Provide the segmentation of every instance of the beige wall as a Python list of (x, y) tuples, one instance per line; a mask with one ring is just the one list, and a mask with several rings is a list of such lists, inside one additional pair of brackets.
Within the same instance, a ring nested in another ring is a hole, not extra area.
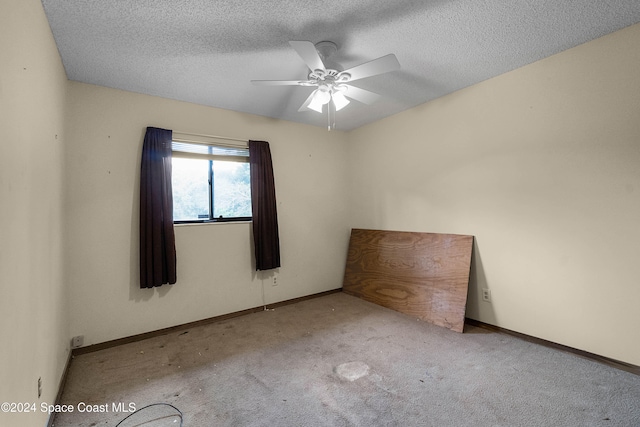
[[(272, 303), (341, 287), (348, 240), (346, 172), (346, 134), (313, 127), (111, 89), (71, 82), (68, 107), (67, 198), (68, 239), (67, 266), (70, 289), (71, 336), (85, 335), (85, 345), (93, 344), (263, 305), (263, 288), (265, 303)], [(146, 126), (164, 127), (175, 131), (270, 141), (274, 165), (280, 230), (282, 265), (277, 271), (277, 286), (273, 286), (272, 272), (254, 272), (250, 223), (234, 223), (176, 226), (178, 280), (175, 285), (139, 290), (138, 243), (140, 154)]]
[[(67, 309), (63, 272), (62, 226), (63, 222), (63, 195), (64, 105), (67, 80), (40, 1), (36, 0), (3, 0), (0, 6), (0, 128), (3, 132), (0, 152), (0, 402), (28, 402), (37, 404), (37, 412), (28, 414), (9, 414), (0, 412), (0, 426), (43, 426), (49, 415), (40, 411), (40, 403), (54, 401), (69, 349)], [(39, 400), (37, 393), (37, 378), (42, 378), (43, 394)]]
[[(640, 117), (640, 24), (626, 29), (354, 131), (349, 136), (350, 151), (351, 223), (353, 227), (467, 234), (476, 235), (475, 261), (467, 313), (472, 318), (640, 366), (640, 306)], [(493, 303), (481, 302), (480, 288), (491, 288)]]

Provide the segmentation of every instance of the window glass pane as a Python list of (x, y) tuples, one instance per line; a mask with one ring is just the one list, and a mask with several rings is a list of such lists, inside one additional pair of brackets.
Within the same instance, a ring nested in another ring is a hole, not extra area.
[(174, 221), (195, 220), (209, 219), (209, 190), (208, 179), (209, 161), (201, 159), (172, 158), (172, 167), (173, 205), (174, 209), (173, 216)]
[(251, 217), (250, 170), (250, 164), (245, 162), (224, 161), (212, 160), (213, 174), (213, 194), (214, 192), (213, 214), (214, 218), (225, 217)]

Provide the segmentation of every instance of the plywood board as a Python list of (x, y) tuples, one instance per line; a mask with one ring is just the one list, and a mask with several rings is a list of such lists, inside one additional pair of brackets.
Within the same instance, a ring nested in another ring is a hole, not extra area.
[(473, 236), (448, 234), (352, 229), (343, 286), (343, 292), (380, 305), (459, 332), (463, 331), (470, 270)]

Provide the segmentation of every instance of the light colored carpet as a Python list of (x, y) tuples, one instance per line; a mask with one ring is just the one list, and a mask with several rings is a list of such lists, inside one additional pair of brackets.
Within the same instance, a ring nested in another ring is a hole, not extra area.
[[(116, 426), (128, 413), (112, 411), (114, 403), (132, 404), (137, 408), (160, 402), (172, 404), (182, 412), (184, 427), (223, 426), (510, 426), (583, 426), (640, 427), (640, 376), (503, 334), (468, 326), (464, 335), (420, 321), (341, 293), (337, 293), (298, 303), (75, 357), (71, 365), (61, 403), (77, 406), (81, 402), (92, 405), (107, 405), (109, 412), (67, 412), (56, 416), (55, 426)], [(181, 425), (176, 411), (167, 406), (153, 406), (122, 422), (121, 427)]]

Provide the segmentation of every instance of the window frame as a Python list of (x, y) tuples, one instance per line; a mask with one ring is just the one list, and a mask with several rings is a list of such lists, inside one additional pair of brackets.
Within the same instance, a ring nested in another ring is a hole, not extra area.
[[(181, 220), (173, 220), (174, 225), (187, 224), (223, 223), (236, 222), (252, 222), (252, 216), (234, 217), (213, 217), (214, 207), (214, 193), (213, 160), (233, 162), (249, 163), (248, 150), (247, 144), (230, 144), (227, 142), (209, 141), (218, 138), (199, 135), (188, 135), (187, 138), (178, 136), (174, 133), (172, 140), (172, 158), (183, 158), (203, 160), (208, 160), (208, 193), (209, 201), (208, 206), (209, 214), (209, 218)], [(216, 149), (236, 151), (246, 151), (247, 155), (219, 154), (205, 154), (174, 150), (174, 143), (194, 145), (197, 144)]]

